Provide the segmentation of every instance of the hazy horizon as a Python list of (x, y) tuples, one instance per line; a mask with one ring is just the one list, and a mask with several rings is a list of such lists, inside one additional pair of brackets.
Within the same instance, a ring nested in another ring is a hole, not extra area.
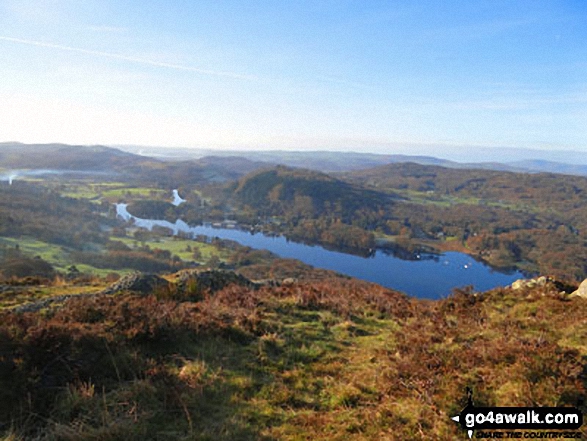
[(531, 161), (545, 161), (578, 166), (587, 164), (587, 158), (584, 152), (577, 150), (554, 150), (477, 146), (478, 150), (473, 150), (471, 146), (421, 145), (402, 145), (365, 147), (329, 148), (312, 147), (300, 148), (279, 146), (275, 147), (271, 146), (258, 147), (254, 146), (237, 146), (222, 148), (215, 146), (199, 146), (193, 147), (126, 144), (70, 144), (57, 141), (42, 143), (28, 143), (20, 141), (12, 140), (8, 141), (0, 141), (0, 146), (9, 144), (36, 145), (47, 145), (100, 146), (109, 147), (145, 156), (168, 158), (170, 159), (191, 157), (196, 158), (207, 156), (242, 156), (246, 158), (246, 154), (254, 154), (257, 158), (264, 155), (272, 156), (279, 153), (290, 154), (335, 154), (389, 156), (428, 157), (465, 164), (486, 163), (514, 164), (518, 162)]

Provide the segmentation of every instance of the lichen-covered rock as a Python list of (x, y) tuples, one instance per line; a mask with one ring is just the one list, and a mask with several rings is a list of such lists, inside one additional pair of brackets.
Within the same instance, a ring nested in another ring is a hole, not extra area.
[(154, 274), (133, 273), (123, 277), (111, 285), (102, 292), (105, 294), (113, 294), (118, 292), (127, 291), (142, 294), (151, 294), (158, 290), (170, 288), (171, 284), (166, 280)]
[(519, 290), (525, 288), (532, 288), (540, 286), (544, 286), (551, 281), (549, 277), (543, 276), (533, 279), (519, 279), (512, 283), (511, 288), (514, 290)]
[[(526, 293), (530, 296), (534, 296), (537, 294), (544, 296), (546, 295), (553, 296), (563, 299), (567, 299), (570, 297), (569, 293), (571, 293), (575, 290), (576, 285), (547, 276), (542, 276), (532, 279), (520, 279), (515, 281), (510, 287), (513, 291), (519, 291), (523, 293)], [(585, 294), (587, 297), (587, 285), (585, 288)]]

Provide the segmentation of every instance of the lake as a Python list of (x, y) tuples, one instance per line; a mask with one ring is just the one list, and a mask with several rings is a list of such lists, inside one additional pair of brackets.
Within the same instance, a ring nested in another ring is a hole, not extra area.
[(478, 292), (509, 284), (518, 279), (526, 277), (519, 271), (504, 272), (496, 270), (463, 253), (449, 252), (439, 255), (424, 254), (415, 260), (404, 260), (378, 249), (371, 257), (365, 257), (328, 250), (320, 246), (313, 246), (289, 241), (284, 237), (266, 236), (260, 233), (253, 234), (249, 232), (236, 229), (216, 228), (209, 226), (190, 226), (180, 219), (173, 223), (162, 220), (141, 219), (131, 215), (127, 210), (127, 204), (119, 203), (116, 207), (117, 216), (127, 221), (133, 219), (136, 226), (148, 229), (158, 226), (169, 228), (176, 234), (180, 232), (232, 240), (255, 249), (266, 249), (283, 258), (293, 258), (318, 268), (333, 270), (346, 275), (377, 283), (383, 286), (404, 292), (414, 297), (435, 299), (449, 295), (453, 288), (472, 285)]

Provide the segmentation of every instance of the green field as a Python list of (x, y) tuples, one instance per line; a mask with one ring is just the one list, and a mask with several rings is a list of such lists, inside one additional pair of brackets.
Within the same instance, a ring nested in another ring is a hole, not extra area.
[(31, 238), (26, 237), (18, 238), (12, 238), (0, 237), (0, 244), (11, 247), (15, 247), (18, 246), (22, 252), (33, 257), (38, 256), (51, 264), (58, 270), (63, 271), (67, 266), (72, 264), (68, 259), (67, 252), (60, 246), (41, 241)]
[(431, 205), (448, 208), (457, 205), (484, 205), (490, 207), (497, 207), (519, 211), (537, 213), (541, 211), (537, 207), (526, 204), (501, 201), (489, 201), (476, 197), (459, 197), (448, 195), (442, 195), (436, 192), (427, 192), (412, 190), (393, 189), (393, 193), (396, 193), (408, 199), (408, 202), (425, 205)]
[(18, 238), (14, 238), (0, 237), (0, 244), (5, 246), (14, 247), (18, 246), (23, 253), (33, 257), (38, 256), (52, 265), (57, 271), (66, 273), (71, 265), (75, 265), (80, 272), (103, 277), (113, 272), (123, 275), (134, 271), (131, 269), (120, 269), (98, 268), (77, 262), (70, 257), (69, 250), (63, 248), (58, 245), (53, 244), (26, 237)]
[[(168, 251), (174, 255), (176, 255), (185, 261), (193, 261), (193, 250), (197, 248), (201, 254), (201, 258), (197, 261), (204, 262), (209, 260), (211, 256), (216, 255), (222, 259), (227, 257), (227, 252), (219, 250), (214, 245), (203, 243), (188, 239), (184, 239), (175, 237), (171, 238), (167, 237), (162, 237), (144, 243), (148, 245), (152, 248), (157, 248)], [(135, 248), (144, 244), (136, 239), (126, 237), (128, 238), (114, 238), (114, 239), (122, 242), (131, 248)], [(188, 251), (188, 246), (191, 247), (192, 251)]]
[(173, 197), (170, 191), (155, 188), (130, 186), (126, 184), (114, 182), (112, 183), (91, 183), (79, 181), (59, 186), (60, 194), (65, 197), (92, 199), (104, 198), (104, 199), (137, 198), (160, 198)]
[(143, 187), (122, 187), (108, 190), (102, 191), (102, 197), (107, 198), (112, 198), (116, 197), (121, 198), (125, 197), (156, 198), (162, 198), (168, 195), (170, 199), (172, 196), (171, 192), (165, 190)]

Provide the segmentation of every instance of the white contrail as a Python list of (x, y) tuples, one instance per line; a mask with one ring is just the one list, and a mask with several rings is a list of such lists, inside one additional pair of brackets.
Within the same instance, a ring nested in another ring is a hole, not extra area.
[(205, 69), (177, 64), (156, 61), (113, 53), (86, 49), (39, 41), (16, 38), (4, 36), (0, 36), (0, 40), (16, 43), (34, 46), (43, 47), (104, 57), (121, 60), (153, 66), (173, 69), (193, 72), (205, 75), (209, 75), (226, 77), (244, 80), (257, 80), (255, 76), (241, 74), (230, 72)]

